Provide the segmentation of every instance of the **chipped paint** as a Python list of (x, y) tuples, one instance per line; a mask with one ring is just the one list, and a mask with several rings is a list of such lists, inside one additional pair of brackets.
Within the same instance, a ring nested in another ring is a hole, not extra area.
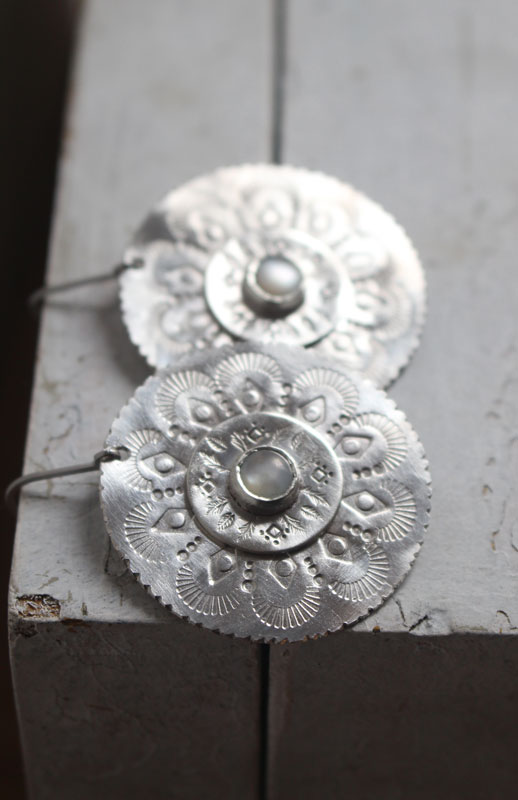
[(19, 616), (25, 619), (59, 619), (61, 609), (60, 602), (55, 598), (47, 594), (32, 594), (30, 595), (22, 595), (16, 598), (16, 610)]

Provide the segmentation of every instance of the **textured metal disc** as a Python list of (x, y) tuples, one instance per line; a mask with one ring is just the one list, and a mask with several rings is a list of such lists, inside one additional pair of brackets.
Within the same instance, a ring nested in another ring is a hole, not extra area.
[(346, 373), (310, 349), (242, 343), (235, 346), (192, 354), (172, 369), (149, 378), (115, 420), (105, 446), (122, 448), (125, 459), (102, 464), (101, 500), (111, 540), (143, 585), (174, 613), (221, 632), (266, 641), (299, 640), (320, 635), (357, 621), (382, 603), (403, 579), (419, 550), (428, 519), (431, 486), (422, 447), (402, 412), (373, 384)]
[[(291, 167), (268, 165), (248, 165), (223, 169), (192, 181), (167, 195), (145, 220), (125, 254), (125, 259), (142, 258), (144, 268), (126, 271), (121, 277), (122, 312), (131, 338), (152, 365), (161, 368), (174, 364), (179, 357), (191, 351), (241, 340), (310, 346), (382, 386), (388, 385), (408, 361), (417, 343), (424, 316), (425, 298), (424, 276), (418, 257), (401, 227), (380, 207), (345, 184), (325, 175)], [(256, 271), (267, 258), (283, 258), (301, 273), (304, 292), (293, 307), (285, 306), (282, 313), (257, 290)]]

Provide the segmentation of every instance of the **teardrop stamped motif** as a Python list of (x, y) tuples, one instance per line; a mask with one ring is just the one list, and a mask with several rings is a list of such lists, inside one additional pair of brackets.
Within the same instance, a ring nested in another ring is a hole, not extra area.
[(320, 591), (316, 588), (309, 586), (300, 598), (289, 605), (280, 605), (273, 602), (265, 595), (257, 595), (252, 597), (252, 607), (259, 619), (267, 626), (276, 630), (285, 631), (298, 628), (311, 619), (317, 614), (321, 602)]
[(214, 590), (210, 584), (205, 584), (195, 574), (191, 566), (188, 564), (181, 567), (177, 573), (176, 584), (178, 595), (188, 607), (197, 614), (208, 616), (223, 616), (234, 610), (239, 606), (240, 598), (237, 591), (226, 592)]

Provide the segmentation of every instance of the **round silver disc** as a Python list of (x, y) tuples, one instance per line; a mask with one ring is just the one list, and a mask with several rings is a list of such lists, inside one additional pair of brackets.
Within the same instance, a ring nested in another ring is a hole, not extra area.
[(389, 384), (406, 364), (416, 346), (424, 315), (425, 287), (421, 264), (405, 232), (383, 209), (347, 185), (322, 174), (285, 166), (246, 165), (222, 169), (190, 182), (167, 195), (142, 224), (125, 255), (125, 260), (143, 259), (143, 268), (128, 270), (121, 275), (121, 309), (132, 340), (152, 365), (161, 368), (173, 365), (182, 354), (239, 340), (294, 344), (311, 347), (383, 387)]
[(357, 621), (379, 606), (403, 579), (418, 552), (428, 520), (431, 486), (422, 447), (402, 412), (373, 384), (348, 374), (310, 349), (244, 343), (189, 355), (171, 369), (149, 378), (115, 420), (105, 446), (123, 449), (123, 460), (101, 464), (101, 502), (111, 540), (143, 585), (176, 614), (220, 632), (267, 641), (294, 641), (321, 635)]

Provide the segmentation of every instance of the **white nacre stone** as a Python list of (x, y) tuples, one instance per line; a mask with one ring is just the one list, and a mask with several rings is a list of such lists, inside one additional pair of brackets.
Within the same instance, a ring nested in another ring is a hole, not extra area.
[(282, 257), (274, 256), (268, 256), (261, 260), (256, 273), (256, 281), (258, 286), (265, 292), (270, 295), (277, 297), (281, 297), (290, 295), (297, 291), (300, 287), (302, 282), (302, 274), (299, 268), (291, 261)]
[(293, 483), (294, 477), (292, 468), (288, 460), (276, 450), (264, 448), (252, 452), (245, 457), (239, 468), (241, 482), (243, 486), (251, 495), (269, 500), (274, 500), (285, 496), (289, 491)]

